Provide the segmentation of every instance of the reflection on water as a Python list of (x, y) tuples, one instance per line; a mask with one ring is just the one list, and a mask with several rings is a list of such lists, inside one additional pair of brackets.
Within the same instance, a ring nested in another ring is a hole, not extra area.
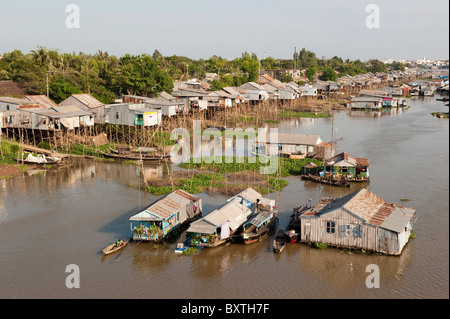
[[(448, 298), (448, 215), (449, 209), (448, 122), (430, 116), (430, 110), (438, 110), (442, 105), (431, 100), (418, 99), (410, 101), (411, 108), (401, 113), (377, 117), (351, 115), (347, 111), (335, 112), (333, 124), (331, 119), (303, 119), (283, 121), (278, 125), (281, 132), (321, 135), (323, 141), (331, 140), (331, 127), (336, 128), (335, 136), (344, 137), (338, 144), (339, 149), (355, 156), (368, 158), (371, 164), (371, 183), (353, 183), (350, 188), (333, 187), (302, 180), (295, 176), (286, 178), (290, 184), (280, 192), (277, 200), (279, 228), (285, 228), (294, 207), (303, 205), (310, 197), (315, 204), (322, 197), (341, 197), (365, 187), (389, 202), (412, 207), (417, 210), (416, 238), (410, 240), (401, 256), (354, 253), (332, 248), (321, 250), (302, 244), (289, 244), (281, 254), (272, 253), (273, 235), (251, 245), (237, 244), (202, 250), (195, 256), (180, 256), (174, 253), (175, 244), (184, 240), (185, 234), (165, 244), (130, 243), (118, 253), (105, 257), (99, 252), (112, 242), (130, 235), (128, 218), (159, 198), (139, 189), (145, 181), (165, 177), (170, 166), (166, 164), (145, 164), (144, 169), (138, 165), (123, 165), (118, 162), (99, 162), (88, 160), (73, 160), (71, 167), (30, 172), (14, 178), (0, 181), (0, 298), (130, 298)], [(81, 289), (70, 290), (65, 287), (65, 267), (73, 263), (79, 265), (82, 279)], [(380, 269), (380, 289), (368, 289), (365, 285), (368, 264), (377, 264)], [(225, 202), (226, 196), (201, 193), (205, 215)], [(277, 199), (278, 192), (266, 196)], [(401, 198), (409, 198), (407, 203), (402, 203)]]

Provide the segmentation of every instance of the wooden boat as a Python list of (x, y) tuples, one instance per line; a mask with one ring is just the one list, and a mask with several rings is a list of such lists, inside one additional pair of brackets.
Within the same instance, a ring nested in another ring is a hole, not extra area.
[(175, 249), (175, 253), (177, 254), (181, 254), (185, 251), (190, 247), (190, 241), (192, 237), (193, 236), (189, 236), (184, 242), (180, 243), (177, 244), (177, 248)]
[(262, 211), (252, 218), (247, 222), (243, 226), (243, 230), (240, 236), (244, 244), (248, 244), (253, 243), (257, 241), (261, 241), (265, 237), (275, 228), (277, 219), (277, 212), (268, 212)]
[(300, 230), (300, 222), (297, 217), (297, 213), (292, 213), (290, 221), (285, 231), (286, 237), (287, 242), (294, 243), (298, 241), (299, 240)]
[(313, 175), (309, 174), (305, 174), (307, 175), (302, 175), (302, 179), (309, 180), (319, 183), (325, 184), (333, 186), (346, 187), (350, 187), (350, 183), (349, 182), (345, 180), (341, 180), (329, 179), (318, 176)]
[(40, 154), (37, 156), (33, 156), (32, 154), (28, 154), (27, 158), (22, 159), (12, 158), (16, 161), (21, 164), (32, 164), (39, 165), (52, 164), (56, 164), (61, 162), (61, 158), (57, 157), (53, 157), (47, 156)]
[(119, 241), (112, 244), (103, 249), (102, 252), (103, 255), (108, 255), (113, 253), (121, 249), (126, 246), (129, 240), (130, 239), (125, 239), (127, 240), (119, 240)]
[(163, 160), (170, 159), (171, 156), (168, 154), (153, 154), (131, 153), (108, 153), (102, 152), (102, 153), (105, 157), (124, 160), (133, 160), (137, 161), (141, 160), (146, 161), (159, 161)]
[(287, 237), (286, 233), (282, 230), (280, 229), (275, 237), (275, 238), (273, 241), (273, 252), (276, 253), (281, 253), (284, 249), (287, 241)]

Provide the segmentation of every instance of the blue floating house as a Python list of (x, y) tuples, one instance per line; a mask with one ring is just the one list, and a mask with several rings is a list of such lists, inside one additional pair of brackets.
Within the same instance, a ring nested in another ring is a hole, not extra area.
[(133, 240), (140, 240), (160, 242), (165, 240), (169, 235), (176, 234), (181, 230), (182, 226), (200, 217), (202, 213), (202, 199), (180, 189), (178, 189), (163, 197), (129, 219), (131, 230)]

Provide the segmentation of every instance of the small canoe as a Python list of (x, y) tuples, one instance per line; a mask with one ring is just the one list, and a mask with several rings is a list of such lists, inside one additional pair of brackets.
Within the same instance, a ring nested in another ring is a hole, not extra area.
[(125, 239), (127, 240), (120, 240), (120, 243), (116, 242), (108, 246), (102, 250), (102, 254), (104, 255), (108, 255), (113, 253), (121, 249), (126, 246), (129, 240), (130, 239)]
[(286, 235), (284, 231), (283, 230), (279, 230), (273, 242), (273, 251), (276, 253), (281, 253), (284, 249), (286, 245)]

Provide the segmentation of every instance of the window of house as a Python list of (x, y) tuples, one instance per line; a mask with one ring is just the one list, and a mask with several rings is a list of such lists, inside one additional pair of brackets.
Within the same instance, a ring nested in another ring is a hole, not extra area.
[(356, 225), (358, 226), (354, 226), (352, 231), (354, 239), (355, 238), (357, 238), (362, 237), (362, 226), (360, 225)]
[(117, 111), (116, 115), (116, 119), (119, 119), (119, 113)]
[(329, 221), (327, 221), (327, 226), (326, 230), (328, 234), (329, 233), (334, 234), (335, 232), (335, 222)]
[(338, 229), (339, 233), (339, 237), (345, 237), (350, 235), (350, 225), (340, 225)]

